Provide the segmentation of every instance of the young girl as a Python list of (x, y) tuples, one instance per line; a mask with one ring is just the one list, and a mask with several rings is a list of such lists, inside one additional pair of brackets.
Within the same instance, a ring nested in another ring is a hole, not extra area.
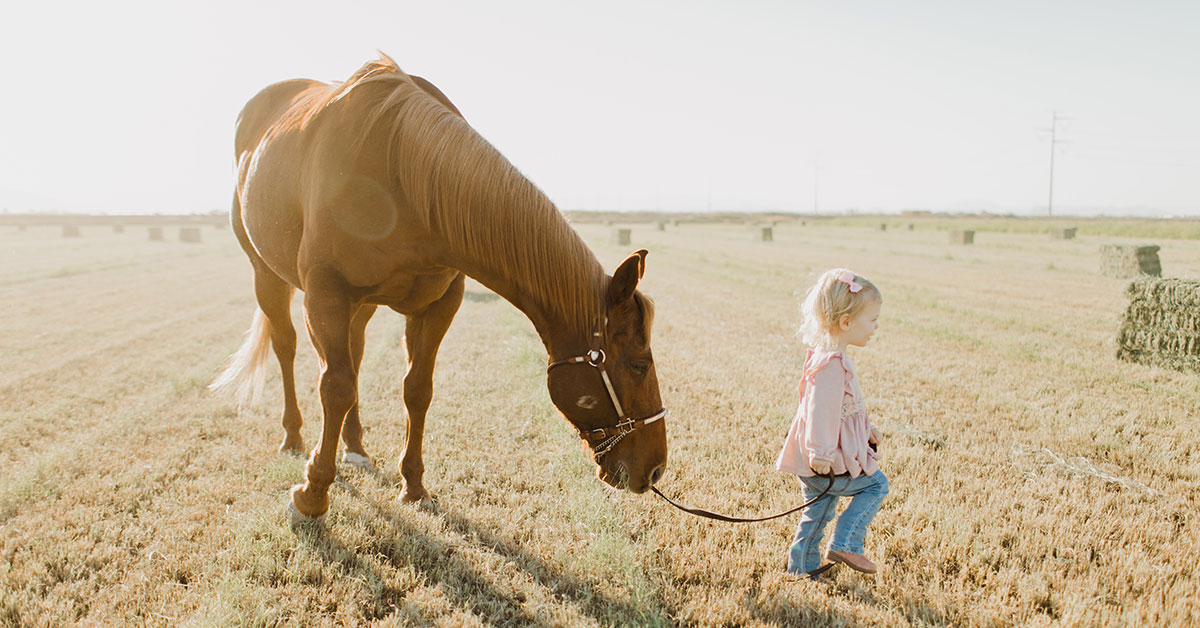
[(828, 493), (805, 510), (787, 557), (787, 572), (817, 577), (827, 568), (820, 568), (820, 546), (826, 525), (835, 515), (839, 496), (853, 497), (838, 521), (826, 557), (833, 563), (842, 563), (862, 573), (876, 573), (876, 566), (863, 555), (866, 526), (872, 521), (888, 491), (888, 481), (876, 462), (880, 457), (870, 445), (877, 444), (881, 435), (869, 421), (855, 368), (845, 352), (848, 346), (864, 347), (877, 329), (882, 297), (876, 285), (846, 269), (835, 269), (824, 272), (809, 290), (802, 306), (802, 340), (810, 347), (800, 385), (801, 401), (776, 464), (777, 469), (800, 476), (806, 502), (829, 487), (829, 473), (834, 477)]

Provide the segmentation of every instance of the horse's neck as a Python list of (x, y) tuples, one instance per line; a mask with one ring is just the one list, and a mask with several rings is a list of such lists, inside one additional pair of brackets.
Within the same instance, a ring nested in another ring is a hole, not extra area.
[[(415, 154), (413, 163), (432, 160), (427, 173), (423, 168), (402, 171), (409, 198), (430, 211), (426, 225), (444, 241), (454, 265), (516, 305), (533, 321), (549, 350), (566, 330), (571, 337), (591, 333), (602, 310), (601, 291), (606, 277), (598, 260), (549, 199), (459, 118), (445, 118), (441, 136), (458, 151), (452, 156)], [(438, 182), (430, 187), (429, 177)]]
[[(533, 324), (552, 358), (580, 354), (590, 348), (591, 335), (600, 326), (603, 309), (601, 299), (604, 276), (598, 261), (586, 248), (572, 256), (562, 251), (547, 250), (525, 237), (513, 242), (497, 243), (493, 250), (508, 251), (537, 250), (539, 254), (531, 254), (518, 262), (512, 259), (498, 262), (495, 258), (483, 255), (456, 255), (458, 268), (511, 303), (526, 315)], [(574, 299), (563, 299), (561, 295), (580, 295)], [(579, 303), (585, 299), (593, 303)]]

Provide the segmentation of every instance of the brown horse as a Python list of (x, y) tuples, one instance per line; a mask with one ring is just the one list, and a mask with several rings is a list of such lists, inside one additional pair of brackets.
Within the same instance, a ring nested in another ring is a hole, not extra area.
[(242, 400), (260, 390), (269, 341), (281, 366), (285, 396), (281, 452), (303, 452), (293, 373), (296, 339), (289, 306), (295, 289), (304, 291), (305, 321), (320, 360), (321, 436), (306, 465), (306, 482), (291, 489), (291, 507), (305, 518), (327, 513), (339, 436), (346, 443), (345, 461), (371, 464), (363, 446), (357, 394), (357, 376), (363, 353), (365, 327), (379, 304), (406, 315), (407, 368), (403, 395), (408, 415), (406, 447), (400, 465), (406, 501), (424, 500), (422, 440), (437, 350), (463, 298), (465, 276), (470, 276), (509, 301), (533, 321), (552, 362), (546, 378), (552, 401), (592, 449), (599, 477), (607, 484), (641, 494), (662, 476), (667, 452), (662, 406), (649, 341), (654, 306), (635, 288), (644, 271), (645, 250), (631, 255), (609, 276), (550, 200), (472, 129), (441, 91), (423, 78), (407, 75), (387, 56), (366, 64), (341, 85), (299, 79), (272, 84), (246, 103), (236, 129), (237, 185), (231, 213), (234, 232), (252, 264), (259, 308), (244, 342), (212, 387), (237, 389)]

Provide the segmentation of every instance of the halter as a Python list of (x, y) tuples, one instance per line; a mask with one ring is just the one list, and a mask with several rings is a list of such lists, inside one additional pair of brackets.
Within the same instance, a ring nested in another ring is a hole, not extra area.
[(601, 333), (597, 330), (593, 335), (593, 348), (583, 355), (550, 363), (547, 369), (548, 374), (555, 367), (574, 364), (585, 364), (597, 369), (619, 418), (618, 423), (610, 427), (587, 430), (579, 430), (579, 435), (592, 448), (597, 461), (611, 450), (624, 437), (638, 429), (662, 419), (669, 413), (665, 407), (651, 416), (639, 419), (630, 419), (623, 410), (605, 366), (606, 354), (599, 346)]

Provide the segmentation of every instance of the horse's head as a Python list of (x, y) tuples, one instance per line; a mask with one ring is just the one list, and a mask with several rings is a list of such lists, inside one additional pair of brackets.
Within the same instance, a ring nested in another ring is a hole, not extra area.
[(642, 250), (627, 258), (614, 273), (607, 288), (604, 317), (590, 342), (590, 348), (585, 354), (554, 362), (547, 373), (551, 400), (580, 433), (596, 459), (598, 477), (609, 485), (639, 493), (647, 491), (662, 475), (665, 469), (667, 452), (664, 416), (650, 343), (650, 329), (653, 318), (653, 303), (635, 289), (644, 271), (646, 250)]

